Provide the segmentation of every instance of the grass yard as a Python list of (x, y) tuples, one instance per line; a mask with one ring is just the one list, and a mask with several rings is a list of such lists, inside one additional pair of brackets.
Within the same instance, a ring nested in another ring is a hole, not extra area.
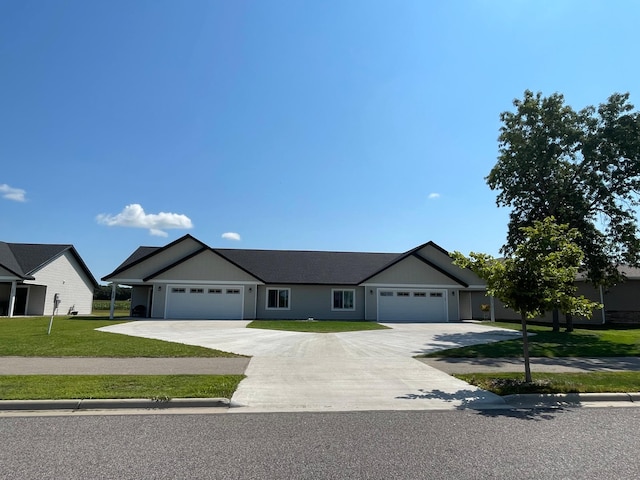
[[(562, 332), (556, 333), (552, 332), (550, 326), (539, 326), (529, 325), (528, 332), (536, 334), (529, 337), (529, 349), (531, 357), (601, 357), (640, 356), (640, 329), (589, 329), (577, 328), (571, 333)], [(427, 357), (482, 358), (522, 357), (522, 338), (509, 340), (487, 344), (450, 349), (423, 355)], [(508, 323), (494, 322), (486, 325), (519, 330), (519, 325)]]
[(123, 322), (123, 320), (109, 320), (103, 317), (61, 317), (54, 317), (51, 335), (47, 335), (50, 317), (0, 318), (0, 356), (35, 356), (50, 357), (73, 356), (109, 357), (239, 357), (240, 355), (195, 346), (97, 331), (94, 329)]
[(524, 383), (523, 373), (483, 374), (456, 374), (455, 377), (484, 389), (500, 395), (535, 393), (545, 394), (560, 393), (591, 393), (640, 392), (640, 372), (593, 372), (589, 373), (533, 373), (533, 383), (529, 384)]
[(247, 328), (278, 330), (302, 332), (323, 333), (331, 333), (359, 331), (387, 329), (388, 327), (382, 325), (375, 322), (355, 321), (339, 321), (295, 320), (255, 320), (248, 324)]
[(81, 375), (0, 375), (0, 400), (77, 399), (100, 399), (113, 398), (118, 399), (139, 398), (164, 400), (174, 398), (230, 398), (245, 375)]

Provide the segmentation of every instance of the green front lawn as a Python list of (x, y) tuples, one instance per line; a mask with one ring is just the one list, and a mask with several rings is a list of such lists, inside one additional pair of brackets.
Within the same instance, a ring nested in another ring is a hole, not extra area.
[(108, 357), (239, 357), (239, 355), (206, 348), (176, 343), (97, 331), (96, 328), (125, 322), (121, 320), (109, 320), (104, 317), (88, 317), (63, 316), (54, 318), (51, 335), (47, 335), (50, 317), (6, 318), (0, 319), (0, 356), (36, 356), (49, 357), (72, 356)]
[[(530, 325), (528, 329), (529, 333), (534, 333), (529, 338), (529, 349), (531, 357), (599, 357), (640, 356), (640, 329), (591, 329), (577, 328), (571, 333), (562, 332), (556, 333), (552, 332), (550, 326), (536, 326)], [(450, 349), (423, 355), (429, 357), (483, 358), (522, 357), (522, 337), (514, 339), (479, 345)], [(520, 330), (519, 326), (511, 323), (494, 322), (486, 325)]]
[(0, 400), (75, 399), (105, 399), (114, 398), (118, 399), (139, 398), (165, 400), (173, 398), (226, 398), (230, 399), (244, 375), (8, 375), (0, 377)]
[(325, 333), (333, 333), (385, 329), (389, 328), (376, 322), (354, 321), (338, 321), (294, 320), (255, 320), (248, 324), (247, 328), (278, 330), (302, 332)]
[(533, 383), (529, 384), (524, 382), (522, 373), (456, 374), (454, 376), (464, 381), (500, 395), (538, 393), (543, 394), (572, 393), (579, 393), (640, 392), (640, 372), (602, 372), (580, 373), (533, 373)]

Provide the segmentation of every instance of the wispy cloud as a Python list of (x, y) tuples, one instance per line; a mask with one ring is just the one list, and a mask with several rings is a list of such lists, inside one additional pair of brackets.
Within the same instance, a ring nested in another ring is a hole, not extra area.
[(441, 195), (438, 193), (433, 192), (435, 193), (431, 193), (428, 195), (428, 199), (436, 199), (440, 198)]
[(227, 233), (223, 233), (221, 237), (224, 239), (228, 240), (239, 241), (241, 240), (241, 238), (240, 234), (233, 232), (225, 232)]
[(157, 214), (147, 214), (140, 204), (131, 204), (122, 209), (124, 210), (116, 215), (106, 214), (100, 214), (95, 218), (99, 224), (110, 226), (116, 226), (136, 228), (144, 228), (149, 229), (150, 235), (165, 237), (169, 235), (163, 230), (172, 229), (189, 229), (193, 227), (192, 221), (185, 215), (181, 214), (161, 212)]
[(26, 191), (22, 189), (12, 187), (6, 184), (0, 184), (0, 193), (3, 198), (19, 202), (26, 202)]

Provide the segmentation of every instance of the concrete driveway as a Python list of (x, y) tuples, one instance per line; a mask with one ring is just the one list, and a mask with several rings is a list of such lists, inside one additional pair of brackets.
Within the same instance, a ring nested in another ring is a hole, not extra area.
[(505, 406), (501, 398), (470, 385), (412, 358), (416, 354), (452, 347), (491, 342), (518, 336), (519, 332), (469, 323), (441, 324), (388, 324), (390, 330), (382, 330), (328, 334), (289, 332), (245, 328), (247, 321), (163, 321), (139, 321), (105, 327), (99, 330), (195, 345), (252, 356), (246, 375), (232, 399), (232, 405), (242, 407), (231, 411), (252, 412), (388, 410), (413, 410), (459, 408), (463, 407), (488, 408)]

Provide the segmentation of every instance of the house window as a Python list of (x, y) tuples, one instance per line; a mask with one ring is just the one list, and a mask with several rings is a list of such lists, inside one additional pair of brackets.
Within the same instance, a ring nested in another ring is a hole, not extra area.
[(184, 288), (172, 288), (172, 293), (185, 293), (186, 291), (186, 289)]
[(267, 289), (267, 309), (284, 309), (288, 310), (289, 308), (290, 289)]
[(190, 293), (195, 293), (199, 294), (204, 293), (204, 289), (202, 288), (191, 288), (190, 291)]
[(332, 310), (355, 310), (355, 290), (332, 290)]

